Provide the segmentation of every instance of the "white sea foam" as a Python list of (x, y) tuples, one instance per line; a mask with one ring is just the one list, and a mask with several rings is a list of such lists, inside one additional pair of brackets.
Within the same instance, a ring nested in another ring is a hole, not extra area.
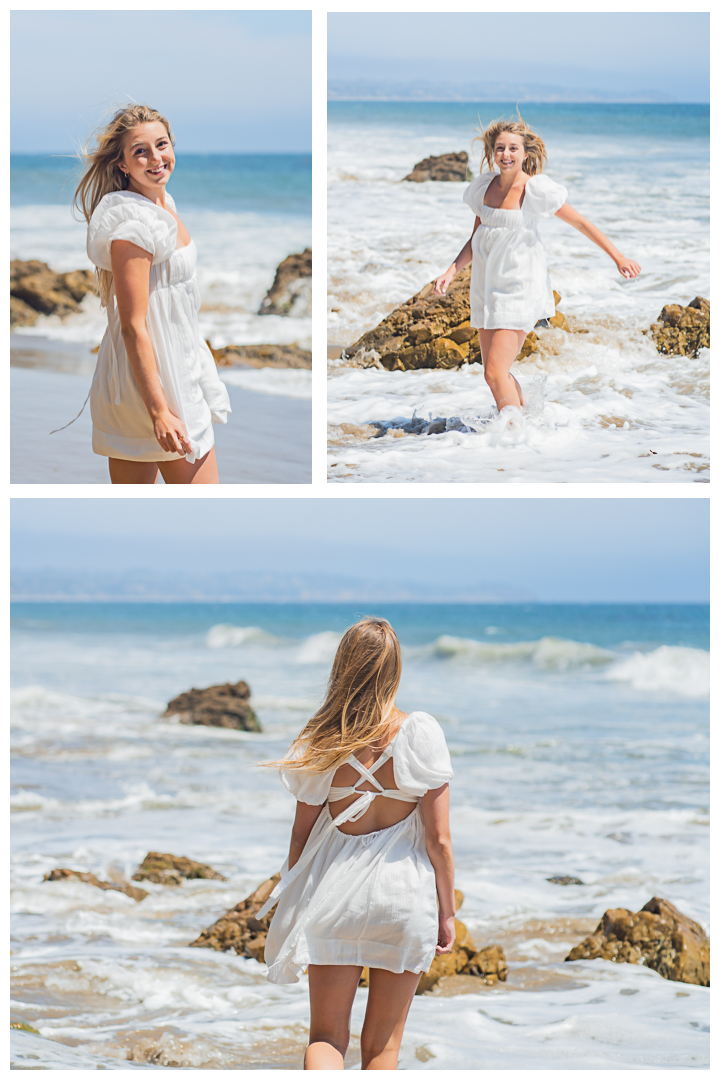
[[(523, 431), (499, 432), (492, 420), (493, 402), (479, 366), (451, 371), (389, 372), (330, 364), (327, 417), (332, 425), (376, 425), (381, 438), (354, 437), (347, 432), (330, 441), (329, 478), (337, 482), (706, 482), (708, 478), (708, 406), (709, 355), (704, 349), (698, 359), (660, 356), (643, 332), (668, 302), (688, 303), (695, 295), (709, 296), (708, 175), (703, 146), (694, 155), (691, 167), (679, 162), (671, 139), (651, 141), (645, 149), (663, 164), (648, 178), (642, 153), (636, 165), (624, 156), (622, 184), (607, 172), (620, 153), (618, 141), (592, 135), (588, 139), (553, 138), (550, 176), (568, 185), (570, 202), (612, 237), (644, 268), (638, 280), (622, 281), (608, 256), (556, 218), (541, 222), (553, 286), (562, 294), (561, 310), (590, 333), (541, 332), (540, 352), (514, 367), (528, 400)], [(328, 341), (345, 348), (444, 270), (468, 238), (473, 218), (461, 198), (464, 185), (449, 183), (399, 183), (417, 160), (469, 141), (471, 134), (423, 117), (422, 125), (399, 128), (375, 119), (369, 122), (332, 120), (328, 135)], [(413, 417), (447, 421), (441, 434), (410, 434), (405, 431)], [(676, 198), (679, 184), (684, 192), (681, 213)], [(481, 421), (474, 430), (463, 421), (479, 417)]]
[(263, 368), (258, 369), (220, 368), (219, 372), (221, 379), (229, 385), (236, 386), (252, 391), (273, 396), (283, 396), (308, 400), (312, 399), (312, 371), (304, 369), (285, 369)]
[[(259, 306), (273, 279), (277, 265), (292, 252), (301, 251), (312, 243), (310, 220), (294, 215), (267, 215), (250, 212), (194, 210), (183, 213), (183, 218), (198, 247), (198, 277), (203, 304), (200, 314), (200, 331), (217, 349), (230, 344), (294, 343), (309, 347), (311, 339), (311, 318), (258, 316)], [(91, 267), (85, 250), (86, 225), (73, 220), (68, 207), (49, 205), (11, 207), (11, 258), (40, 259), (59, 272)], [(85, 298), (82, 314), (61, 320), (54, 316), (40, 318), (33, 327), (17, 329), (19, 334), (48, 336), (60, 340), (98, 344), (106, 327), (106, 319), (97, 299)]]
[(256, 626), (243, 627), (227, 624), (218, 624), (210, 628), (206, 636), (206, 645), (212, 649), (240, 647), (248, 643), (260, 643), (271, 644), (279, 640)]
[(339, 633), (332, 631), (325, 631), (307, 637), (302, 643), (295, 656), (295, 663), (302, 665), (310, 665), (327, 664), (331, 662), (341, 638)]
[(606, 674), (606, 679), (629, 683), (635, 690), (662, 694), (678, 695), (691, 698), (708, 698), (710, 694), (710, 654), (704, 650), (675, 646), (662, 646), (652, 652), (643, 654), (638, 652), (614, 665)]
[(614, 653), (590, 644), (551, 637), (545, 637), (536, 641), (519, 642), (508, 644), (482, 642), (471, 639), (442, 635), (433, 643), (432, 651), (439, 658), (458, 658), (481, 664), (488, 664), (518, 661), (531, 661), (536, 667), (562, 669), (579, 666), (604, 664), (616, 658)]

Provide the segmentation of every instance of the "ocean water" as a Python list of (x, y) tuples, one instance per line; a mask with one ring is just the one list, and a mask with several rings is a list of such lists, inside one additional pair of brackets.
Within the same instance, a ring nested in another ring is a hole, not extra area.
[[(660, 356), (644, 333), (666, 303), (687, 303), (697, 295), (709, 297), (709, 115), (705, 105), (526, 104), (521, 107), (524, 118), (544, 136), (548, 150), (547, 175), (568, 187), (568, 202), (602, 229), (625, 255), (641, 263), (643, 273), (634, 281), (623, 281), (610, 259), (575, 230), (554, 218), (540, 222), (553, 287), (563, 296), (559, 309), (590, 333), (579, 335), (552, 329), (540, 333), (540, 353), (514, 367), (530, 405), (521, 437), (508, 440), (494, 421), (494, 404), (479, 367), (454, 371), (391, 373), (330, 363), (328, 410), (331, 425), (395, 422), (396, 429), (414, 415), (456, 420), (444, 434), (370, 440), (334, 430), (331, 440), (331, 478), (346, 482), (385, 480), (516, 482), (544, 481), (707, 482), (709, 349), (696, 360)], [(480, 171), (479, 148), (471, 147), (477, 123), (513, 113), (515, 104), (330, 102), (328, 108), (328, 343), (348, 347), (397, 306), (445, 270), (470, 235), (474, 217), (462, 201), (463, 183), (399, 183), (417, 161), (431, 154), (467, 150), (474, 175)]]
[[(32, 1068), (301, 1068), (309, 1015), (305, 979), (295, 986), (271, 987), (257, 962), (186, 945), (281, 865), (295, 805), (274, 774), (255, 765), (280, 755), (319, 701), (339, 635), (361, 612), (353, 605), (26, 603), (14, 605), (12, 638), (13, 852), (13, 1017), (38, 1029), (39, 1035), (15, 1033), (13, 1061)], [(454, 760), (451, 819), (464, 920), (478, 945), (503, 943), (511, 972), (507, 983), (490, 988), (471, 983), (457, 996), (448, 985), (412, 1005), (400, 1061), (401, 1069), (461, 1069), (489, 1068), (706, 1068), (708, 989), (666, 981), (649, 969), (600, 961), (565, 964), (564, 957), (612, 906), (636, 910), (656, 894), (708, 927), (708, 612), (702, 605), (397, 605), (373, 610), (392, 619), (404, 648), (400, 707), (433, 712), (443, 727)], [(142, 903), (77, 882), (42, 882), (53, 866), (93, 871), (99, 878), (129, 877), (148, 850), (170, 851), (210, 862), (228, 881), (195, 881), (174, 889), (151, 885)], [(258, 734), (189, 727), (159, 719), (167, 700), (186, 688), (246, 678), (264, 731)], [(366, 991), (358, 991), (348, 1066), (359, 1067), (358, 1040)], [(578, 876), (585, 885), (560, 887), (545, 880), (558, 873)]]
[[(203, 305), (200, 314), (201, 330), (217, 349), (229, 344), (298, 343), (310, 348), (311, 319), (256, 315), (280, 260), (311, 245), (311, 159), (309, 155), (207, 155), (178, 153), (175, 173), (168, 188), (199, 250), (198, 275)], [(85, 251), (86, 223), (70, 208), (80, 169), (72, 158), (44, 155), (12, 155), (11, 160), (11, 258), (40, 259), (58, 271), (92, 268)], [(62, 321), (56, 317), (42, 317), (34, 327), (17, 330), (22, 334), (97, 345), (107, 322), (97, 299), (87, 297), (81, 314)]]

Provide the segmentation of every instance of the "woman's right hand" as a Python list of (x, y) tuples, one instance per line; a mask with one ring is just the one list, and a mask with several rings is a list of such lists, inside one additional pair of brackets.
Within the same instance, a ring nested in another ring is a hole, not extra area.
[(451, 268), (434, 282), (434, 291), (436, 295), (445, 295), (446, 291), (454, 277), (456, 272)]
[(183, 422), (167, 408), (154, 417), (153, 421), (155, 437), (163, 450), (167, 452), (185, 454), (191, 453), (192, 449)]
[(448, 954), (452, 951), (452, 947), (455, 940), (455, 920), (454, 916), (445, 916), (439, 915), (438, 938), (438, 942), (436, 948), (436, 955)]

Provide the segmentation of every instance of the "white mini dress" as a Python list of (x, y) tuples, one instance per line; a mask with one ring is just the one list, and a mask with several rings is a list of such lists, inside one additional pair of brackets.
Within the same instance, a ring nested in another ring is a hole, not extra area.
[[(444, 785), (454, 776), (444, 736), (438, 722), (426, 712), (410, 713), (380, 758), (367, 770), (351, 754), (346, 761), (360, 774), (354, 788), (333, 788), (334, 771), (314, 774), (306, 770), (281, 770), (282, 783), (304, 804), (324, 805), (298, 861), (290, 871), (286, 859), (280, 881), (256, 918), (263, 918), (277, 902), (264, 950), (269, 982), (294, 984), (308, 965), (355, 965), (398, 972), (427, 972), (434, 958), (438, 932), (438, 913), (435, 874), (427, 853), (420, 799), (430, 790)], [(338, 831), (341, 824), (359, 819), (379, 794), (417, 804), (406, 818), (387, 829), (355, 836)], [(347, 797), (367, 779), (379, 790), (361, 791), (357, 800), (333, 819), (327, 804)], [(392, 756), (396, 789), (383, 789), (372, 774)]]
[[(188, 455), (163, 451), (155, 437), (153, 425), (130, 366), (121, 332), (114, 286), (107, 301), (108, 327), (102, 341), (90, 394), (94, 452), (102, 456), (135, 461), (166, 461), (186, 458), (190, 464), (203, 457), (214, 445), (213, 424), (226, 422), (231, 409), (227, 390), (218, 376), (214, 360), (200, 333), (198, 319), (200, 300), (196, 273), (197, 253), (194, 241), (177, 249), (177, 222), (171, 213), (141, 195), (126, 190), (105, 195), (94, 210), (88, 227), (87, 250), (90, 260), (99, 268), (111, 271), (111, 245), (114, 240), (128, 240), (152, 255), (146, 325), (154, 348), (159, 377), (170, 409), (184, 423), (192, 449)], [(166, 203), (174, 208), (172, 197), (166, 193)]]
[(538, 230), (539, 219), (554, 215), (567, 200), (567, 189), (543, 174), (532, 175), (526, 182), (522, 207), (517, 210), (497, 209), (484, 205), (484, 196), (489, 185), (497, 173), (480, 174), (466, 189), (463, 196), (464, 200), (481, 222), (472, 238), (472, 262), (470, 292), (471, 326), (483, 329), (515, 329), (529, 332), (540, 319), (555, 316), (555, 306), (544, 251)]

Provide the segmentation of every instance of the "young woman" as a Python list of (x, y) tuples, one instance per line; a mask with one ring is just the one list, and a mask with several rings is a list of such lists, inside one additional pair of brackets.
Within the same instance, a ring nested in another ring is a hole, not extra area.
[(436, 280), (433, 291), (443, 295), (455, 275), (472, 261), (470, 293), (471, 326), (478, 329), (485, 377), (499, 410), (510, 409), (518, 416), (523, 402), (521, 387), (509, 370), (526, 337), (538, 321), (555, 315), (555, 307), (538, 226), (540, 218), (554, 215), (574, 227), (609, 255), (625, 279), (636, 278), (641, 266), (623, 256), (597, 227), (566, 203), (567, 189), (541, 173), (547, 157), (544, 142), (518, 115), (518, 121), (495, 121), (482, 133), (483, 159), (490, 171), (477, 177), (464, 192), (464, 200), (476, 215), (472, 235), (444, 275)]
[(435, 954), (450, 952), (455, 935), (452, 849), (448, 824), (449, 782), (453, 774), (442, 730), (427, 712), (401, 713), (394, 704), (401, 673), (400, 647), (391, 625), (383, 619), (365, 618), (347, 630), (338, 648), (323, 705), (302, 730), (279, 765), (283, 783), (298, 799), (289, 852), (280, 881), (257, 917), (262, 918), (277, 903), (264, 950), (270, 982), (297, 982), (299, 974), (308, 969), (311, 1013), (309, 1045), (305, 1055), (305, 1069), (342, 1069), (348, 1044), (351, 1008), (363, 967), (369, 967), (369, 992), (361, 1039), (362, 1069), (396, 1069), (404, 1025), (421, 973), (428, 970)]
[(218, 377), (213, 358), (200, 334), (197, 316), (200, 304), (196, 274), (197, 250), (166, 188), (176, 165), (169, 122), (156, 111), (140, 104), (122, 108), (98, 134), (96, 148), (85, 151), (86, 165), (74, 199), (88, 222), (87, 254), (95, 265), (97, 290), (108, 315), (108, 328), (102, 341), (90, 394), (94, 453), (108, 457), (112, 484), (155, 484), (160, 470), (167, 484), (218, 484), (213, 424), (226, 422), (230, 407), (227, 391)]

